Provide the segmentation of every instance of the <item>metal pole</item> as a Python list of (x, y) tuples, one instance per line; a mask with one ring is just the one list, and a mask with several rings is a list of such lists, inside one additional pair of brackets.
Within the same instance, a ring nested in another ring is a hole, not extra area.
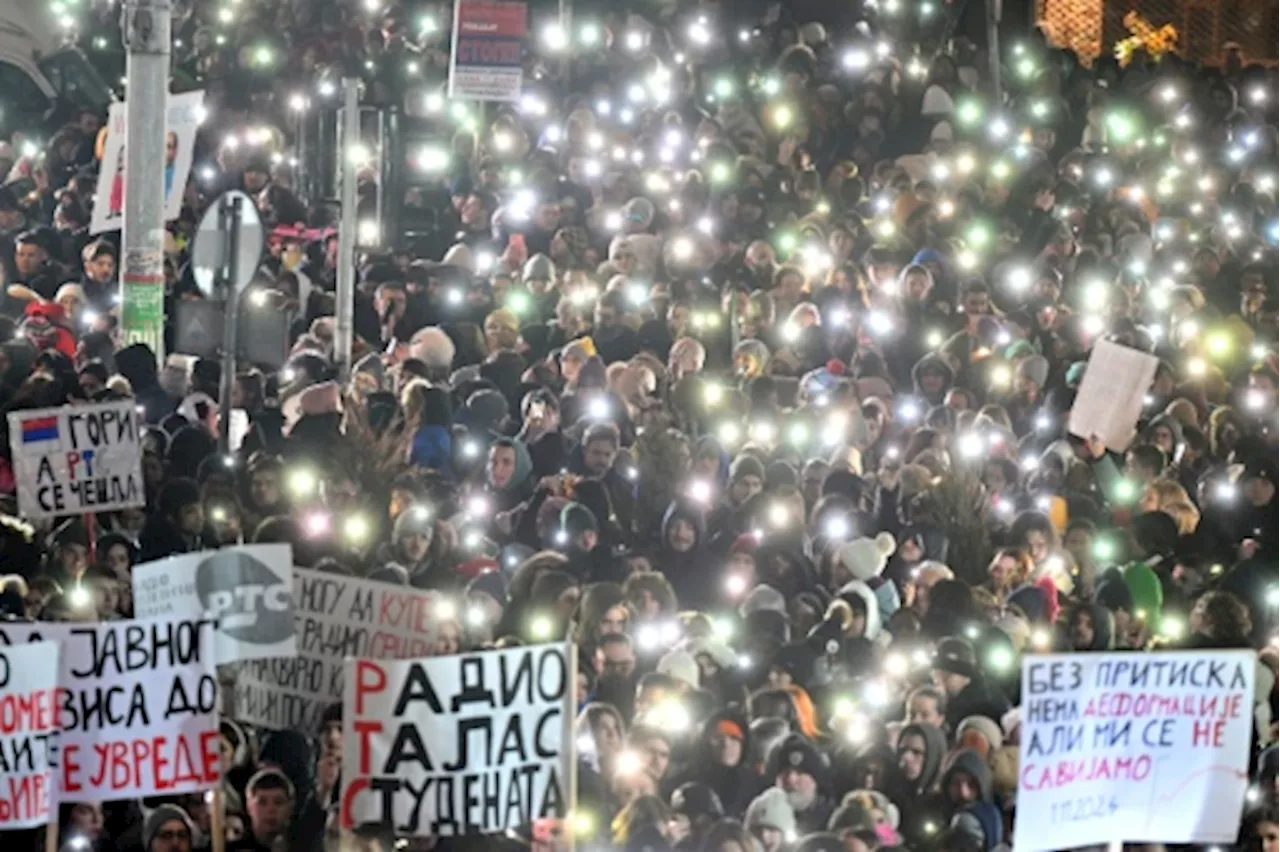
[(996, 107), (998, 110), (1003, 104), (1002, 78), (999, 26), (1002, 9), (1002, 0), (986, 0), (985, 4), (989, 61)]
[(379, 230), (383, 246), (394, 249), (403, 248), (402, 216), (404, 197), (404, 192), (396, 192), (395, 187), (404, 187), (404, 166), (405, 160), (404, 135), (401, 131), (399, 107), (393, 104), (382, 108), (379, 114), (382, 129), (381, 138), (380, 185), (383, 189), (380, 199)]
[(140, 342), (151, 346), (160, 364), (164, 362), (164, 263), (165, 183), (164, 179), (171, 28), (171, 8), (169, 0), (125, 0), (122, 25), (127, 54), (125, 193), (121, 259), (122, 281), (120, 325), (123, 345)]
[(240, 282), (236, 280), (240, 238), (241, 214), (241, 199), (233, 197), (222, 201), (219, 211), (219, 227), (225, 235), (223, 265), (218, 276), (224, 300), (224, 312), (219, 409), (219, 450), (224, 456), (230, 453), (229, 432), (232, 408), (231, 403), (235, 376), (238, 327), (241, 303), (239, 297)]
[(339, 158), (341, 170), (339, 246), (337, 264), (335, 351), (334, 355), (342, 383), (346, 382), (351, 372), (351, 361), (355, 283), (355, 250), (358, 225), (356, 207), (356, 164), (351, 150), (360, 140), (359, 80), (347, 77), (343, 82), (344, 99), (343, 120)]

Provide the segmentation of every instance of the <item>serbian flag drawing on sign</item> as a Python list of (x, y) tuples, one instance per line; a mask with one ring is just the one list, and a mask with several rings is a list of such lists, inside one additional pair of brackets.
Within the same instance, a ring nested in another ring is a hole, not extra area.
[(58, 440), (59, 434), (58, 418), (54, 416), (28, 419), (22, 422), (22, 440), (24, 444)]

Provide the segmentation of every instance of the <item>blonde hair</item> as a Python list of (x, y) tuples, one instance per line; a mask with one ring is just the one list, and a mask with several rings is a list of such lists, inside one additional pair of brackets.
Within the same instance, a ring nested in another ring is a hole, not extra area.
[(1186, 536), (1194, 533), (1199, 524), (1201, 515), (1198, 509), (1188, 501), (1179, 501), (1175, 500), (1161, 506), (1160, 510), (1173, 518), (1177, 525), (1179, 536)]
[(1144, 502), (1149, 498), (1154, 498), (1155, 504), (1155, 510), (1164, 511), (1172, 504), (1177, 503), (1189, 504), (1192, 502), (1187, 492), (1183, 486), (1174, 480), (1164, 477), (1158, 477), (1148, 483), (1142, 496)]

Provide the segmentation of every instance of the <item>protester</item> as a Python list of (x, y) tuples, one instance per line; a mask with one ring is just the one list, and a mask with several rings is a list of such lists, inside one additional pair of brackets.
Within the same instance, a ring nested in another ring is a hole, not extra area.
[[(1278, 463), (1276, 71), (1253, 62), (1191, 63), (1153, 43), (1089, 66), (1038, 32), (1005, 47), (999, 99), (984, 48), (954, 29), (961, 13), (946, 4), (576, 6), (567, 32), (546, 4), (532, 4), (520, 96), (484, 107), (446, 96), (452, 9), (446, 4), (289, 5), (244, 1), (219, 10), (175, 5), (173, 86), (206, 92), (180, 212), (165, 231), (166, 358), (126, 335), (116, 286), (130, 262), (118, 229), (89, 236), (95, 204), (117, 205), (134, 182), (93, 191), (105, 156), (96, 134), (107, 115), (84, 108), (64, 128), (3, 127), (0, 247), (7, 288), (0, 311), (0, 398), (7, 412), (130, 398), (141, 416), (145, 507), (29, 525), (18, 510), (14, 433), (3, 446), (0, 607), (9, 618), (82, 622), (132, 617), (135, 565), (233, 543), (289, 543), (296, 566), (439, 593), (453, 608), (434, 622), (442, 654), (570, 638), (578, 649), (577, 788), (583, 846), (700, 852), (1006, 849), (1016, 829), (1021, 660), (1039, 653), (1246, 649), (1258, 659), (1250, 786), (1236, 849), (1276, 850)], [(336, 845), (343, 728), (337, 707), (313, 730), (266, 731), (223, 717), (223, 849), (304, 852)], [(224, 400), (217, 363), (186, 354), (181, 303), (201, 300), (190, 243), (198, 219), (226, 188), (249, 192), (270, 235), (246, 308), (282, 315), (281, 360), (242, 362)], [(360, 156), (352, 363), (337, 348), (338, 229), (351, 224), (327, 204), (316, 162), (336, 115), (338, 79), (360, 76), (365, 106), (400, 110), (396, 136), (330, 156)], [(60, 848), (176, 852), (213, 848), (204, 803), (173, 797), (67, 807)], [(1091, 377), (1145, 398), (1119, 441), (1108, 426), (1120, 403), (1090, 413), (1090, 429), (1069, 427)], [(98, 62), (118, 57), (118, 9), (99, 3), (68, 29)], [(1149, 356), (1150, 387), (1099, 356), (1105, 342)], [(390, 848), (385, 825), (356, 836), (362, 848)], [(219, 424), (234, 410), (235, 449), (219, 447)], [(469, 849), (474, 838), (440, 837), (418, 848)], [(481, 842), (552, 848), (515, 832)], [(384, 228), (375, 201), (404, 199)], [(37, 831), (11, 848), (41, 848)]]

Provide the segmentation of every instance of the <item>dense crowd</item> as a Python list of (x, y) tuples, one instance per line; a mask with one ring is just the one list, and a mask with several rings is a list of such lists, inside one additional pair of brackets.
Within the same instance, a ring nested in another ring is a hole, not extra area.
[[(5, 412), (131, 396), (144, 414), (145, 508), (35, 528), (8, 502), (0, 522), (1, 610), (12, 618), (89, 622), (130, 616), (133, 564), (241, 542), (290, 542), (297, 565), (441, 592), (453, 602), (439, 653), (571, 637), (579, 649), (578, 809), (570, 826), (529, 825), (504, 837), (410, 841), (410, 848), (562, 847), (567, 831), (589, 848), (723, 852), (989, 851), (1011, 844), (1018, 773), (1020, 659), (1028, 653), (1235, 647), (1258, 652), (1252, 783), (1236, 849), (1277, 852), (1277, 139), (1276, 76), (1228, 49), (1214, 68), (1138, 51), (1123, 67), (1106, 56), (1089, 65), (1033, 36), (1006, 46), (1003, 99), (994, 100), (987, 62), (940, 3), (869, 0), (864, 4), (678, 4), (576, 12), (569, 32), (535, 5), (521, 100), (481, 110), (443, 98), (451, 14), (446, 4), (175, 4), (174, 82), (205, 89), (208, 109), (183, 210), (166, 243), (166, 306), (199, 297), (186, 251), (197, 218), (222, 188), (248, 191), (273, 233), (255, 283), (262, 305), (294, 316), (289, 362), (279, 370), (243, 365), (229, 402), (250, 424), (231, 456), (218, 452), (220, 364), (118, 342), (118, 233), (88, 236), (103, 115), (85, 110), (36, 152), (27, 132), (0, 146), (0, 253), (7, 285), (0, 327), (0, 398)], [(366, 104), (413, 102), (435, 135), (411, 154), (406, 186), (377, 187), (377, 168), (361, 169), (362, 221), (378, 192), (402, 193), (419, 231), (361, 237), (352, 378), (341, 384), (333, 356), (337, 241), (332, 214), (302, 192), (294, 166), (298, 111), (330, 109), (337, 78), (359, 73)], [(392, 847), (377, 826), (339, 840), (332, 819), (341, 762), (341, 707), (317, 730), (261, 731), (224, 719), (226, 848), (240, 852)], [(61, 805), (62, 849), (180, 852), (211, 846), (207, 798)], [(1160, 359), (1140, 419), (1124, 447), (1066, 430), (1087, 361), (1099, 340), (1148, 352)], [(103, 10), (81, 22), (85, 49), (111, 55), (116, 12)], [(14, 491), (8, 459), (0, 460), (0, 490)]]

